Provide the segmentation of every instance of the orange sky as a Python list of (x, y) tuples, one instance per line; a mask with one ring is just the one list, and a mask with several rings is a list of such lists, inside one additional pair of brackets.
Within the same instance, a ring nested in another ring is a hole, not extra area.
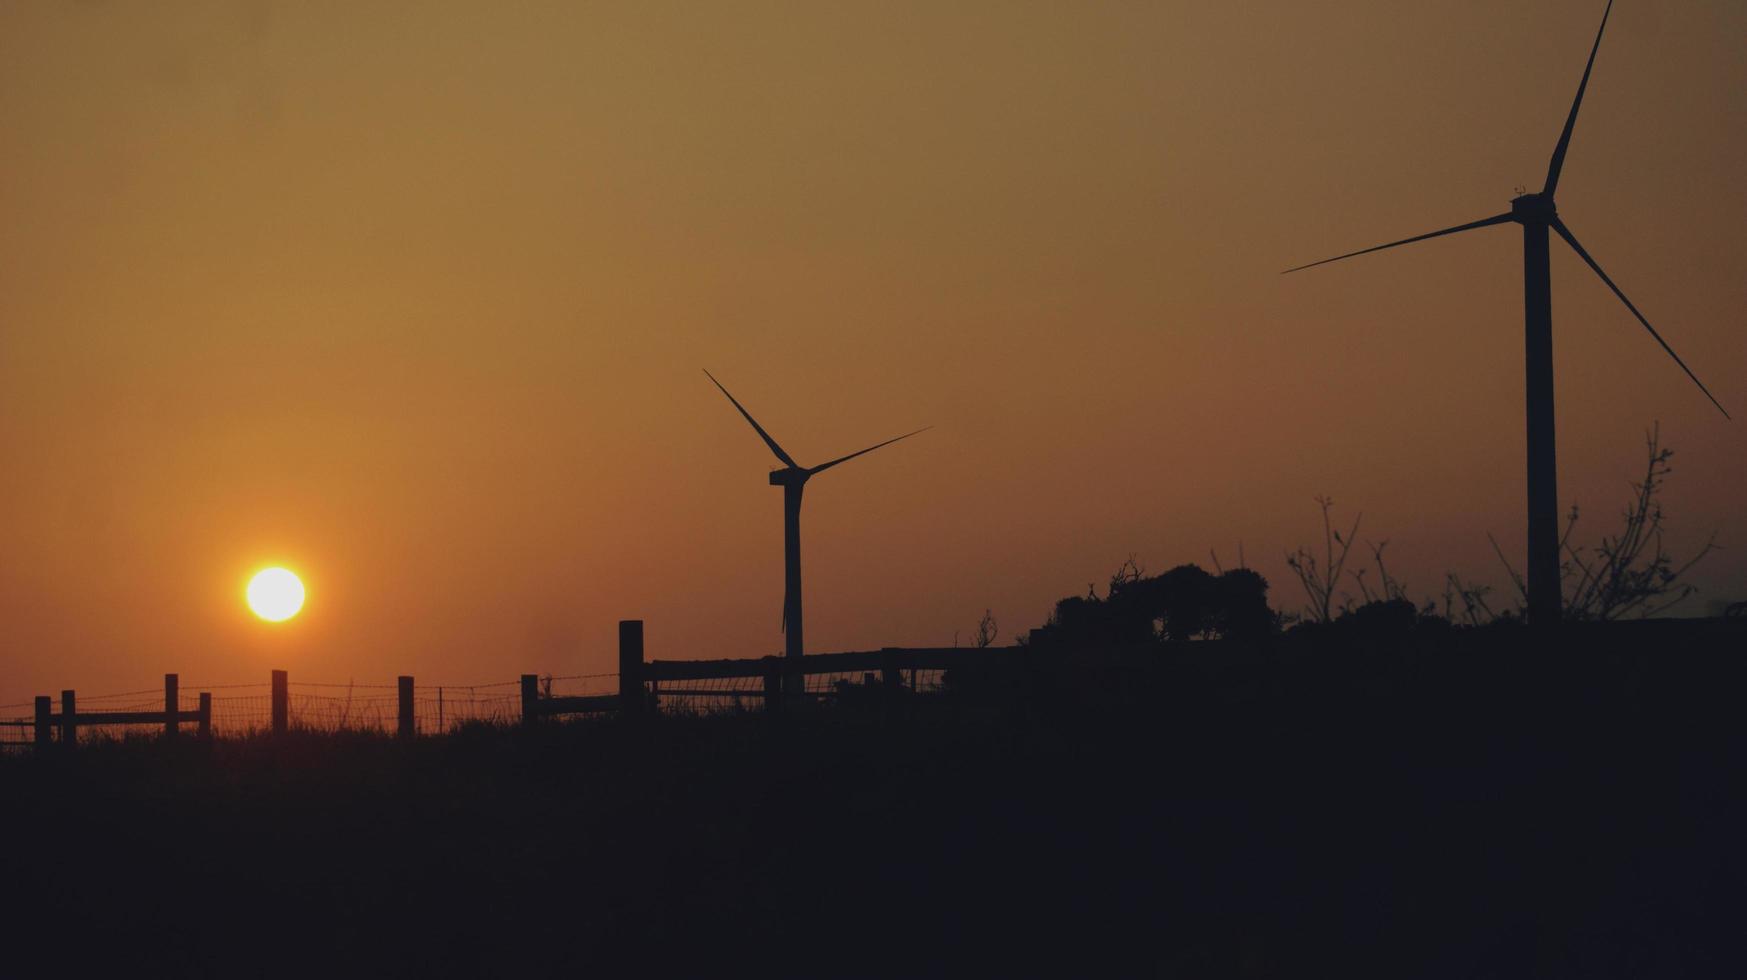
[[(1135, 553), (1154, 571), (1243, 546), (1285, 607), (1299, 600), (1279, 555), (1318, 533), (1317, 492), (1364, 516), (1416, 593), (1433, 592), (1445, 569), (1500, 582), (1484, 531), (1521, 553), (1523, 480), (1520, 234), (1496, 228), (1282, 279), (1279, 268), (1504, 211), (1517, 185), (1539, 185), (1602, 9), (1597, 0), (1286, 3), (453, 3), (43, 3), (0, 7), (0, 702), (72, 686), (95, 692), (149, 686), (167, 669), (196, 684), (263, 680), (274, 666), (307, 680), (382, 679), (404, 672), (449, 684), (611, 669), (615, 620), (646, 617), (651, 657), (755, 656), (780, 648), (781, 510), (765, 449), (698, 370), (712, 369), (804, 464), (928, 424), (938, 429), (817, 478), (803, 518), (810, 649), (949, 644), (991, 607), (1008, 636)], [(1746, 420), (1747, 8), (1734, 0), (1619, 0), (1559, 193), (1570, 227), (1737, 416)], [(1677, 551), (1716, 529), (1727, 548), (1700, 568), (1706, 599), (1747, 599), (1747, 421), (1724, 422), (1567, 249), (1554, 257), (1561, 493), (1605, 526), (1641, 464), (1641, 432), (1656, 419), (1679, 456), (1666, 501)], [(268, 560), (296, 567), (311, 590), (303, 617), (268, 629), (242, 609), (243, 576)]]

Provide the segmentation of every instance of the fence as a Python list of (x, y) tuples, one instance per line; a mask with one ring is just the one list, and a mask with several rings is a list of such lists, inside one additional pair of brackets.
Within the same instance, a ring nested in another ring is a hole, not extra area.
[(777, 710), (788, 704), (854, 695), (889, 696), (939, 688), (944, 672), (955, 667), (971, 667), (1013, 655), (1019, 648), (884, 648), (874, 651), (819, 654), (796, 658), (769, 656), (760, 658), (696, 661), (645, 661), (642, 621), (630, 620), (619, 623), (619, 694), (590, 697), (546, 697), (541, 695), (536, 675), (522, 675), (523, 721), (529, 724), (543, 717), (578, 712), (659, 710), (664, 699), (677, 699), (693, 708), (737, 708), (756, 703), (766, 710)]
[(774, 656), (753, 659), (698, 661), (652, 661), (642, 666), (650, 698), (658, 704), (665, 699), (682, 699), (686, 703), (708, 707), (758, 704), (769, 710), (788, 704), (851, 696), (887, 696), (938, 690), (946, 671), (955, 667), (970, 667), (1013, 654), (1017, 647), (995, 648), (883, 648), (879, 650), (810, 655), (799, 659)]
[(163, 699), (157, 710), (151, 710), (156, 702), (114, 704), (118, 699), (135, 699), (156, 691), (139, 691), (103, 696), (92, 700), (103, 703), (98, 710), (79, 710), (75, 690), (61, 691), (60, 713), (55, 714), (53, 700), (47, 696), (35, 697), (33, 717), (0, 719), (0, 731), (16, 732), (27, 727), (32, 736), (29, 742), (12, 739), (0, 740), (0, 747), (28, 746), (40, 750), (57, 740), (65, 744), (76, 744), (81, 729), (118, 729), (140, 725), (161, 726), (164, 737), (177, 737), (183, 723), (193, 724), (199, 738), (210, 738), (212, 731), (212, 698), (209, 692), (198, 693), (194, 710), (183, 710), (178, 674), (164, 674)]
[[(645, 660), (642, 620), (619, 622), (618, 672), (554, 677), (526, 673), (517, 680), (468, 685), (417, 686), (413, 676), (400, 676), (394, 684), (292, 682), (287, 671), (273, 670), (267, 683), (207, 686), (191, 703), (179, 690), (178, 674), (166, 674), (162, 700), (140, 701), (157, 690), (126, 692), (84, 699), (100, 710), (80, 710), (74, 690), (63, 691), (59, 715), (48, 696), (36, 697), (32, 718), (0, 718), (0, 748), (76, 744), (81, 734), (114, 737), (140, 725), (162, 726), (165, 737), (175, 737), (182, 724), (192, 724), (203, 739), (218, 731), (231, 734), (361, 730), (391, 732), (402, 738), (445, 733), (467, 723), (532, 724), (556, 716), (613, 712), (638, 713), (677, 708), (693, 712), (757, 707), (767, 711), (828, 698), (883, 697), (939, 689), (944, 671), (1011, 655), (1016, 648), (886, 648), (874, 651), (726, 660)], [(611, 692), (588, 692), (591, 681), (616, 681)], [(553, 689), (559, 683), (581, 682), (582, 692), (562, 693)], [(5, 738), (9, 731), (31, 733), (30, 741)]]

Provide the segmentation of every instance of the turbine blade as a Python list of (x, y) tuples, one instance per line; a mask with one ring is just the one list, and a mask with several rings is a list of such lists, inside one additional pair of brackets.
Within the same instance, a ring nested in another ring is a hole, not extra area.
[(1726, 418), (1732, 418), (1729, 414), (1680, 357), (1647, 320), (1577, 240), (1573, 233), (1564, 225), (1563, 221), (1556, 218), (1552, 226), (1558, 233), (1591, 268), (1625, 305), (1652, 336)]
[(1285, 270), (1282, 275), (1370, 253), (1425, 240), (1512, 221), (1513, 217), (1509, 212), (1477, 221), (1413, 237), (1323, 260)]
[(1551, 160), (1543, 195), (1552, 198), (1556, 189), (1581, 105), (1593, 68), (1611, 8), (1613, 0), (1608, 0), (1603, 19), (1583, 74), (1577, 94)]
[(800, 468), (794, 461), (731, 394), (705, 368), (704, 372), (739, 411), (778, 458), (782, 462), (791, 468)]
[(807, 470), (809, 476), (813, 475), (854, 458), (928, 430), (934, 426), (925, 426), (925, 427), (885, 441), (864, 449), (830, 461)]

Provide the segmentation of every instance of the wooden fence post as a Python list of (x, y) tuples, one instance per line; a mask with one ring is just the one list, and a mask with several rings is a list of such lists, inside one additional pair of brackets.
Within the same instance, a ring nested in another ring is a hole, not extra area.
[(783, 675), (781, 658), (767, 657), (765, 661), (765, 672), (763, 678), (763, 689), (766, 711), (778, 711), (782, 707), (782, 695)]
[(401, 675), (398, 679), (398, 700), (399, 704), (398, 735), (404, 739), (412, 739), (416, 734), (414, 711), (414, 677)]
[(888, 693), (894, 693), (903, 686), (902, 672), (896, 664), (895, 656), (887, 651), (882, 658), (884, 662), (881, 669), (882, 675), (882, 683)]
[(200, 692), (199, 699), (197, 730), (197, 734), (200, 739), (207, 740), (211, 738), (211, 721), (212, 699), (210, 692)]
[(35, 746), (40, 751), (46, 750), (51, 743), (52, 735), (52, 698), (48, 696), (36, 696), (35, 701)]
[(622, 710), (628, 713), (639, 712), (646, 707), (643, 683), (644, 651), (643, 620), (621, 620), (619, 624), (619, 691)]
[(538, 716), (538, 676), (533, 674), (523, 674), (521, 678), (522, 718), (524, 725), (532, 725)]
[(62, 707), (61, 724), (61, 737), (63, 746), (69, 749), (77, 745), (77, 724), (75, 691), (71, 690), (63, 690), (61, 696)]
[(288, 729), (288, 672), (274, 669), (271, 673), (271, 723), (273, 735), (284, 735)]
[(166, 737), (175, 737), (178, 733), (179, 691), (179, 676), (174, 673), (165, 673), (164, 678), (164, 694), (165, 712), (164, 733)]

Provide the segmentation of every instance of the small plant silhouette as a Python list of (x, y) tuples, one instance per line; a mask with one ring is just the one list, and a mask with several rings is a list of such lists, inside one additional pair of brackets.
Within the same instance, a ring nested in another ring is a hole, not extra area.
[(984, 613), (972, 638), (974, 646), (979, 649), (987, 648), (994, 644), (999, 634), (998, 623), (988, 608)]
[[(1563, 618), (1569, 621), (1609, 621), (1631, 617), (1644, 618), (1662, 613), (1698, 592), (1685, 576), (1718, 546), (1714, 532), (1690, 559), (1678, 560), (1666, 549), (1661, 495), (1672, 467), (1673, 450), (1661, 445), (1658, 425), (1645, 433), (1646, 461), (1642, 477), (1633, 484), (1633, 497), (1622, 510), (1618, 531), (1589, 546), (1574, 542), (1581, 509), (1572, 504), (1560, 540), (1562, 561)], [(1389, 570), (1384, 557), (1389, 541), (1365, 545), (1371, 551), (1372, 568), (1347, 568), (1362, 514), (1343, 532), (1334, 524), (1332, 498), (1318, 496), (1324, 527), (1324, 546), (1320, 556), (1303, 545), (1286, 555), (1286, 563), (1298, 578), (1307, 599), (1302, 619), (1326, 624), (1355, 608), (1355, 596), (1340, 589), (1344, 577), (1350, 578), (1363, 604), (1411, 602), (1406, 585)], [(1526, 582), (1492, 536), (1487, 536), (1511, 584), (1506, 606), (1496, 607), (1492, 586), (1470, 582), (1454, 572), (1446, 573), (1442, 599), (1429, 599), (1420, 607), (1420, 615), (1439, 614), (1451, 622), (1474, 626), (1523, 618), (1527, 607)]]
[[(1341, 582), (1348, 557), (1363, 515), (1357, 515), (1345, 535), (1333, 525), (1331, 514), (1334, 500), (1326, 496), (1319, 496), (1315, 499), (1321, 510), (1324, 527), (1324, 550), (1321, 560), (1307, 548), (1302, 546), (1286, 555), (1286, 563), (1297, 577), (1308, 598), (1304, 617), (1311, 622), (1329, 623), (1335, 615), (1351, 607), (1351, 597), (1345, 597), (1337, 604), (1336, 591)], [(1381, 567), (1381, 547), (1375, 552)]]
[[(1684, 561), (1676, 560), (1666, 549), (1663, 533), (1664, 512), (1660, 498), (1667, 478), (1672, 473), (1673, 450), (1660, 445), (1659, 423), (1645, 433), (1646, 461), (1643, 476), (1633, 486), (1633, 497), (1622, 510), (1620, 530), (1613, 536), (1603, 535), (1595, 546), (1576, 545), (1572, 540), (1581, 513), (1576, 503), (1570, 508), (1561, 538), (1564, 619), (1575, 621), (1610, 621), (1629, 617), (1646, 618), (1667, 610), (1698, 592), (1696, 587), (1684, 579), (1688, 572), (1718, 547), (1714, 531), (1694, 555)], [(1520, 575), (1492, 542), (1512, 581), (1519, 611), (1526, 607), (1526, 592)]]

